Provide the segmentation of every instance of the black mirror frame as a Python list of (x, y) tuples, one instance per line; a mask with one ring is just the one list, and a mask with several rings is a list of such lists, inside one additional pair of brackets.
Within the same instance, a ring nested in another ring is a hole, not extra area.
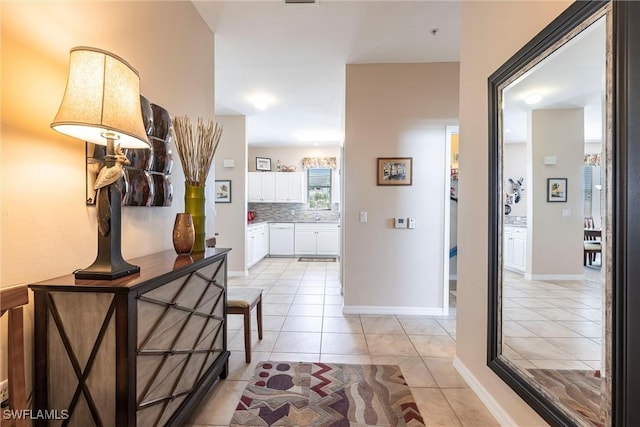
[(576, 1), (488, 78), (489, 133), (488, 300), (488, 338), (487, 365), (552, 426), (572, 426), (574, 421), (549, 400), (546, 396), (524, 379), (521, 374), (500, 356), (498, 347), (501, 341), (499, 323), (501, 305), (500, 296), (500, 217), (502, 200), (499, 167), (500, 140), (499, 87), (512, 76), (586, 19), (607, 5), (611, 4), (613, 36), (612, 43), (612, 119), (612, 161), (610, 202), (612, 207), (611, 230), (611, 272), (612, 282), (611, 321), (611, 367), (610, 426), (640, 426), (640, 349), (640, 244), (640, 83), (640, 5), (640, 1)]

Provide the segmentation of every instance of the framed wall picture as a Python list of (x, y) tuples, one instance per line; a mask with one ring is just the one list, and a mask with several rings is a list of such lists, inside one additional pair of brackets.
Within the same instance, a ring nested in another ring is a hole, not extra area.
[(382, 186), (391, 186), (412, 185), (412, 158), (408, 157), (386, 158), (377, 158), (377, 185)]
[(215, 203), (231, 203), (231, 195), (232, 197), (231, 188), (231, 180), (215, 180)]
[(261, 171), (271, 171), (271, 160), (270, 158), (256, 157), (256, 170)]
[(547, 178), (547, 202), (567, 202), (567, 178)]

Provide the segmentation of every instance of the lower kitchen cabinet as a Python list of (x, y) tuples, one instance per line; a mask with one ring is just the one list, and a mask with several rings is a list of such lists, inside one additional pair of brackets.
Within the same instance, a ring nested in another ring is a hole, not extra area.
[(526, 272), (526, 249), (527, 231), (525, 228), (504, 226), (504, 242), (503, 249), (504, 267), (509, 270), (522, 273)]
[(247, 227), (246, 261), (246, 268), (249, 268), (265, 257), (269, 252), (269, 230), (268, 223), (264, 222), (265, 223), (252, 224)]
[(339, 224), (329, 223), (295, 223), (295, 251), (296, 255), (327, 256), (338, 256), (340, 243), (340, 229)]

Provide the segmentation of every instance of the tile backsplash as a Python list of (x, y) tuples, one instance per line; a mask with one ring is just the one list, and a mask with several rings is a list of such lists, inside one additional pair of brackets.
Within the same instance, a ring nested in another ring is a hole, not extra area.
[(307, 205), (302, 203), (248, 203), (248, 211), (256, 211), (256, 216), (253, 222), (260, 222), (267, 221), (271, 222), (280, 221), (284, 222), (303, 221), (315, 221), (317, 216), (321, 221), (338, 221), (340, 218), (339, 203), (334, 203), (331, 210), (320, 210), (316, 211), (308, 209)]

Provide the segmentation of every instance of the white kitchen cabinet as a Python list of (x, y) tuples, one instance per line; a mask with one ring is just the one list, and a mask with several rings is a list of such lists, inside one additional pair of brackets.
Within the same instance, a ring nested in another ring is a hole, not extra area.
[(338, 224), (328, 223), (295, 223), (295, 252), (297, 255), (326, 256), (339, 256), (340, 229)]
[(269, 250), (269, 229), (267, 223), (251, 224), (247, 227), (246, 264), (247, 268), (251, 267), (266, 256)]
[(270, 172), (248, 172), (248, 202), (275, 202), (276, 196), (276, 173)]
[(277, 203), (304, 203), (305, 199), (305, 195), (304, 174), (299, 172), (248, 172), (248, 202)]
[(504, 268), (509, 270), (523, 273), (526, 272), (526, 255), (527, 233), (526, 228), (505, 226), (504, 229), (504, 233), (503, 256)]
[(316, 243), (317, 239), (316, 230), (312, 229), (302, 229), (301, 225), (296, 224), (295, 237), (295, 253), (298, 255), (316, 255)]
[(275, 173), (275, 201), (285, 203), (303, 203), (305, 199), (304, 196), (304, 174), (299, 172), (287, 172), (285, 173)]

